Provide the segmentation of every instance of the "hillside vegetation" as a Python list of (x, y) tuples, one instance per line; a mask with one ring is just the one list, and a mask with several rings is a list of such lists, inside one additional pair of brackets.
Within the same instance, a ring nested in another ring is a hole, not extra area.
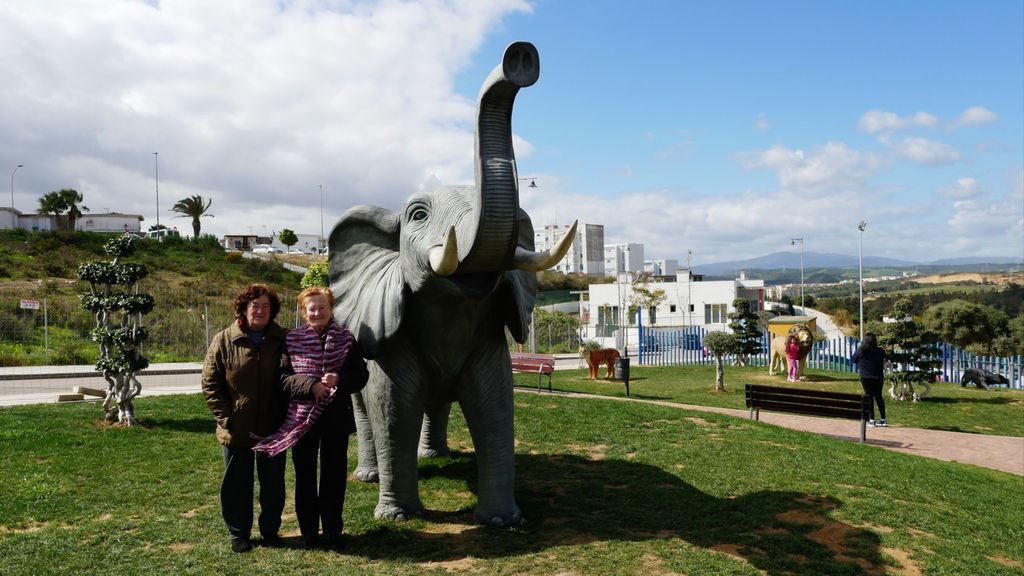
[[(80, 308), (78, 295), (88, 291), (88, 284), (77, 279), (76, 270), (82, 262), (108, 259), (101, 248), (111, 235), (88, 232), (33, 232), (0, 230), (0, 365), (85, 364), (96, 362), (97, 346), (88, 339), (93, 323), (92, 316)], [(150, 274), (139, 283), (139, 290), (154, 297), (156, 306), (145, 322), (151, 338), (143, 346), (151, 362), (194, 361), (202, 358), (210, 333), (221, 329), (233, 319), (231, 307), (234, 296), (246, 285), (253, 282), (266, 282), (281, 295), (282, 309), (278, 322), (291, 326), (295, 321), (294, 298), (298, 291), (301, 274), (286, 269), (278, 258), (246, 258), (239, 252), (226, 252), (212, 236), (205, 236), (196, 241), (172, 237), (162, 240), (140, 239), (138, 252), (127, 261), (145, 264)], [(19, 309), (21, 299), (47, 300), (46, 320), (36, 311)], [(48, 326), (48, 335), (43, 332), (44, 320)]]

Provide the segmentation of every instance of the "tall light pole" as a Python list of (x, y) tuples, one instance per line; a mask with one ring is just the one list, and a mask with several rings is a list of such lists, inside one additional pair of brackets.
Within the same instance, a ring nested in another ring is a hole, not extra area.
[(804, 259), (803, 255), (804, 249), (804, 238), (796, 238), (791, 240), (791, 245), (795, 245), (798, 241), (800, 245), (800, 297), (801, 315), (805, 314), (804, 305)]
[(153, 152), (154, 158), (155, 182), (156, 200), (156, 226), (158, 229), (160, 224), (159, 217), (159, 188), (158, 165), (158, 152)]
[(14, 177), (17, 170), (24, 166), (22, 164), (18, 164), (12, 172), (11, 177), (11, 215), (12, 223), (11, 227), (13, 231), (17, 226), (16, 221), (14, 198)]
[(866, 227), (866, 221), (861, 220), (858, 225), (859, 235), (859, 315), (860, 337), (860, 341), (863, 342), (864, 336), (864, 324), (863, 301), (863, 233)]
[(323, 185), (321, 184), (319, 185), (320, 191), (320, 240), (319, 244), (318, 249), (322, 251), (324, 247), (324, 228), (323, 224), (324, 204), (324, 198)]

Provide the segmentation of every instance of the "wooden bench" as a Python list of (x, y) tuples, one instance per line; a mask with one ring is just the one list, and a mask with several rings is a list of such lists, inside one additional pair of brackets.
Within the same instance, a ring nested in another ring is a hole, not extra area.
[(554, 355), (519, 353), (514, 352), (510, 354), (512, 368), (513, 372), (534, 373), (538, 375), (538, 391), (541, 391), (542, 377), (547, 374), (548, 380), (548, 388), (551, 392), (551, 375), (554, 371), (555, 359)]
[(792, 388), (747, 384), (745, 388), (746, 394), (746, 406), (750, 409), (750, 419), (758, 420), (760, 409), (772, 411), (860, 420), (860, 442), (865, 442), (868, 417), (870, 410), (870, 397), (865, 395)]

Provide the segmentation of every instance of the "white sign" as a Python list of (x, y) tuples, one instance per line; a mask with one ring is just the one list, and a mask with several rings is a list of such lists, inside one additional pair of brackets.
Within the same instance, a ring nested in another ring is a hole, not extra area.
[(40, 309), (40, 300), (21, 299), (20, 302), (20, 309), (29, 309), (36, 310)]

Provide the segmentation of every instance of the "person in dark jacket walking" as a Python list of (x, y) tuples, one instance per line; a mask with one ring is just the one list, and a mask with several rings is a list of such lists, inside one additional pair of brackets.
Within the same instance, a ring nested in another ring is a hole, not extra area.
[[(864, 393), (872, 399), (869, 425), (887, 427), (886, 410), (882, 392), (884, 377), (884, 367), (886, 359), (886, 351), (877, 344), (877, 336), (873, 333), (865, 333), (863, 341), (852, 357), (853, 363), (857, 364)], [(874, 404), (877, 404), (880, 418), (877, 422), (874, 418), (875, 413)]]
[(213, 338), (205, 358), (202, 376), (202, 388), (207, 403), (216, 420), (218, 440), (221, 444), (225, 470), (220, 491), (221, 512), (231, 539), (231, 547), (234, 552), (245, 552), (251, 549), (250, 538), (253, 522), (254, 467), (259, 480), (259, 529), (264, 545), (272, 546), (279, 543), (279, 532), (285, 500), (285, 458), (283, 454), (272, 457), (253, 453), (254, 436), (266, 436), (276, 430), (284, 420), (287, 398), (279, 388), (278, 371), (287, 332), (274, 321), (281, 304), (276, 294), (265, 284), (253, 284), (240, 293), (234, 301), (236, 321)]
[[(297, 299), (307, 324), (291, 331), (286, 340), (286, 349), (281, 359), (280, 377), (283, 390), (291, 397), (286, 423), (275, 434), (260, 441), (254, 449), (274, 455), (292, 446), (292, 459), (295, 471), (295, 508), (304, 546), (311, 549), (319, 544), (321, 526), (331, 548), (339, 552), (343, 547), (343, 510), (346, 488), (348, 437), (356, 430), (351, 395), (364, 389), (369, 374), (361, 349), (350, 331), (332, 318), (334, 296), (328, 287), (311, 287), (300, 293)], [(319, 488), (317, 484), (317, 459), (320, 463)]]

